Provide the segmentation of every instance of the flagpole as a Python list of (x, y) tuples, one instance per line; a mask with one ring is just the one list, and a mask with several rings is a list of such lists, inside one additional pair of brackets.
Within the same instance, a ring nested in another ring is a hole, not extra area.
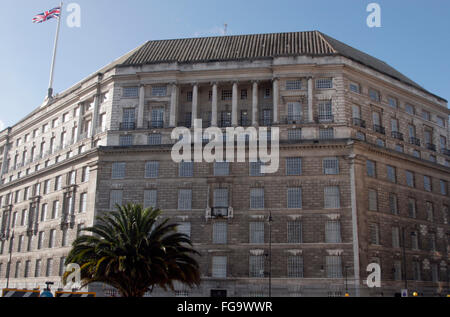
[(61, 2), (60, 5), (60, 14), (58, 18), (57, 28), (54, 45), (53, 55), (50, 73), (50, 78), (48, 91), (48, 95), (47, 97), (49, 100), (53, 98), (53, 84), (54, 72), (56, 55), (58, 43), (60, 29), (60, 25), (62, 17), (63, 7), (63, 2)]

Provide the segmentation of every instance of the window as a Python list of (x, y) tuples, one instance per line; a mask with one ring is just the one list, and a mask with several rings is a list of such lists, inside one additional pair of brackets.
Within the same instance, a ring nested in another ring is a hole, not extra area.
[(25, 226), (27, 222), (27, 211), (25, 208), (23, 211), (22, 209), (21, 220), (21, 226)]
[(42, 269), (41, 266), (41, 261), (39, 258), (37, 261), (36, 259), (35, 270), (35, 277), (40, 277)]
[(376, 144), (380, 147), (385, 147), (385, 141), (381, 139), (377, 139), (376, 142)]
[(126, 163), (122, 162), (116, 162), (112, 164), (112, 179), (123, 179), (125, 178), (126, 168)]
[(138, 87), (123, 87), (123, 92), (122, 97), (125, 98), (137, 98), (139, 93), (139, 91)]
[(18, 243), (17, 252), (22, 252), (22, 249), (24, 240), (24, 236), (22, 234), (19, 238)]
[(38, 243), (37, 248), (38, 250), (42, 249), (44, 240), (44, 233), (42, 230), (40, 233), (39, 231), (38, 238)]
[(71, 171), (73, 172), (69, 172), (68, 177), (68, 185), (75, 185), (76, 183), (76, 171)]
[(350, 91), (354, 92), (355, 93), (360, 93), (360, 88), (359, 84), (355, 83), (350, 83), (349, 87)]
[(30, 259), (29, 261), (28, 259), (25, 263), (24, 278), (26, 278), (30, 277), (31, 263)]
[(430, 112), (426, 111), (427, 110), (422, 110), (422, 117), (424, 120), (428, 120), (429, 122), (430, 118)]
[(389, 194), (389, 199), (390, 211), (392, 214), (397, 215), (399, 214), (398, 209), (398, 202), (397, 195), (392, 193)]
[(319, 122), (331, 122), (333, 121), (332, 106), (332, 101), (330, 100), (326, 100), (328, 101), (323, 101), (319, 102), (318, 106), (319, 108)]
[(436, 121), (436, 122), (439, 126), (444, 128), (445, 126), (445, 119), (444, 119), (441, 117), (437, 116)]
[(437, 283), (439, 280), (439, 273), (438, 264), (436, 263), (432, 263), (431, 265), (431, 269), (432, 281), (433, 283)]
[(15, 269), (15, 273), (14, 278), (19, 278), (19, 276), (21, 269), (21, 263), (22, 262), (18, 261), (16, 263)]
[(61, 242), (63, 247), (68, 245), (68, 229), (66, 228), (65, 227), (62, 231), (62, 242)]
[(371, 100), (378, 102), (381, 100), (380, 95), (380, 94), (377, 90), (371, 89), (369, 89), (369, 96)]
[(370, 236), (371, 244), (378, 245), (380, 245), (380, 234), (379, 225), (377, 224), (371, 224), (370, 227)]
[(413, 261), (413, 268), (414, 280), (416, 281), (420, 281), (421, 279), (421, 264), (419, 260), (415, 259)]
[(232, 90), (222, 90), (222, 94), (221, 99), (224, 101), (228, 100), (232, 100)]
[(301, 88), (301, 80), (287, 80), (286, 83), (286, 90), (300, 90)]
[(301, 140), (302, 138), (302, 131), (299, 127), (298, 129), (292, 129), (288, 130), (288, 140), (290, 141), (294, 141)]
[(321, 78), (316, 80), (316, 88), (319, 89), (329, 89), (333, 88), (333, 83), (331, 78)]
[(339, 162), (338, 158), (327, 158), (323, 159), (323, 173), (326, 175), (335, 175), (339, 174)]
[(214, 207), (217, 208), (228, 208), (229, 204), (228, 193), (228, 189), (224, 188), (217, 188), (215, 189), (214, 190)]
[(226, 278), (227, 276), (227, 257), (225, 256), (213, 256), (212, 259), (212, 277), (217, 278)]
[(424, 190), (431, 192), (432, 190), (431, 179), (432, 178), (428, 176), (424, 176)]
[(397, 108), (398, 104), (398, 100), (397, 99), (392, 97), (388, 97), (388, 103), (391, 107), (396, 108)]
[(82, 193), (80, 196), (80, 213), (83, 213), (87, 211), (87, 193)]
[(304, 272), (303, 265), (303, 257), (301, 256), (289, 256), (288, 259), (288, 277), (291, 278), (303, 278), (303, 270)]
[(216, 244), (226, 244), (227, 242), (227, 229), (228, 227), (226, 222), (215, 222), (213, 225), (213, 243)]
[(428, 202), (428, 201), (424, 204), (426, 205), (426, 209), (427, 221), (433, 222), (434, 218), (434, 207), (432, 202)]
[(328, 243), (341, 243), (341, 226), (339, 221), (327, 221), (325, 224), (325, 242)]
[(408, 198), (408, 211), (409, 217), (414, 218), (416, 218), (416, 203), (415, 199), (411, 198)]
[(121, 190), (111, 190), (110, 195), (110, 210), (114, 210), (116, 209), (116, 205), (122, 205), (123, 193), (123, 191)]
[(440, 192), (441, 194), (446, 196), (448, 192), (448, 185), (447, 181), (443, 180), (440, 180)]
[(250, 176), (263, 176), (263, 174), (261, 170), (261, 168), (263, 165), (264, 164), (260, 161), (256, 161), (258, 162), (250, 162), (250, 166), (249, 170), (250, 172)]
[(249, 227), (250, 225), (250, 239), (249, 243), (252, 244), (264, 244), (264, 222), (250, 222)]
[(395, 281), (399, 281), (402, 280), (402, 265), (401, 261), (394, 261), (394, 271), (393, 269), (394, 275), (394, 279)]
[(157, 190), (145, 190), (144, 193), (144, 208), (156, 208), (157, 204)]
[(47, 218), (47, 214), (48, 206), (47, 204), (43, 204), (41, 208), (41, 217), (40, 221), (42, 222), (46, 220)]
[(303, 242), (302, 237), (302, 222), (300, 221), (291, 221), (287, 223), (288, 227), (288, 243), (293, 244), (298, 244)]
[(327, 256), (326, 258), (327, 278), (342, 278), (342, 261), (341, 256)]
[(191, 223), (189, 222), (182, 222), (184, 223), (180, 223), (177, 228), (178, 233), (183, 234), (190, 238), (191, 236)]
[(412, 105), (406, 104), (405, 107), (405, 111), (410, 114), (413, 115), (415, 114), (415, 109)]
[(192, 208), (192, 190), (190, 189), (181, 189), (180, 191), (179, 189), (178, 200), (178, 210), (191, 210)]
[(264, 209), (264, 189), (262, 188), (252, 188), (250, 192), (250, 209)]
[(287, 176), (298, 176), (302, 174), (302, 159), (298, 157), (292, 157), (286, 159), (286, 172)]
[(399, 144), (398, 144), (396, 145), (395, 146), (395, 150), (398, 152), (402, 153), (404, 152), (404, 148), (403, 145)]
[(56, 219), (58, 217), (59, 213), (59, 201), (55, 201), (53, 202), (52, 219)]
[(66, 258), (65, 257), (61, 257), (60, 260), (59, 272), (59, 276), (62, 276), (64, 274), (65, 268), (65, 262)]
[(251, 255), (249, 258), (249, 273), (250, 277), (258, 278), (262, 278), (265, 276), (264, 271), (265, 273), (264, 264), (264, 259), (265, 261), (264, 255)]
[(265, 90), (264, 88), (264, 99), (267, 99), (271, 97), (271, 90), (270, 88), (266, 88)]
[(377, 201), (378, 196), (377, 191), (372, 189), (369, 189), (368, 194), (368, 201), (369, 211), (378, 211), (378, 199)]
[(415, 186), (415, 180), (414, 173), (410, 171), (406, 171), (406, 182), (408, 187), (410, 187), (414, 188)]
[(419, 248), (418, 238), (419, 234), (417, 231), (413, 231), (412, 233), (411, 231), (411, 248), (414, 250), (418, 250)]
[(400, 248), (400, 240), (399, 227), (393, 227), (392, 230), (392, 247), (395, 248)]
[(145, 169), (145, 178), (158, 178), (159, 174), (159, 162), (155, 161), (148, 161), (150, 162), (146, 162)]
[(328, 186), (324, 188), (324, 208), (327, 209), (336, 209), (340, 208), (340, 194), (339, 187), (337, 186)]
[(302, 207), (302, 188), (300, 187), (295, 187), (291, 188), (288, 188), (287, 193), (288, 198), (287, 201), (287, 206), (288, 208), (297, 209), (301, 209)]
[(152, 89), (152, 96), (155, 97), (163, 97), (167, 95), (167, 86), (160, 85), (162, 86), (153, 86)]
[(54, 246), (55, 241), (56, 231), (55, 229), (51, 229), (50, 231), (49, 242), (49, 248), (53, 248)]
[(417, 158), (420, 158), (421, 156), (420, 151), (416, 150), (413, 150), (413, 156)]
[(390, 182), (395, 183), (396, 183), (396, 168), (388, 165), (387, 168), (387, 177)]
[(376, 176), (376, 163), (373, 161), (369, 160), (368, 159), (366, 163), (367, 171), (367, 175), (370, 177), (375, 178)]
[(46, 195), (50, 192), (50, 180), (46, 180), (45, 182), (44, 180), (44, 185), (43, 194)]
[(215, 162), (214, 165), (214, 176), (228, 176), (229, 174), (229, 163), (227, 162)]
[(133, 144), (133, 135), (120, 135), (119, 138), (119, 146), (132, 146)]
[(319, 139), (324, 140), (330, 139), (334, 139), (334, 129), (332, 128), (320, 128), (319, 131)]
[(52, 276), (53, 268), (53, 259), (49, 259), (51, 258), (47, 259), (46, 268), (46, 277)]
[(241, 93), (240, 99), (243, 100), (247, 100), (248, 98), (248, 93), (247, 89), (243, 89), (242, 88)]
[(429, 250), (432, 251), (436, 251), (436, 234), (434, 233), (430, 233), (429, 236)]
[(148, 145), (161, 145), (162, 143), (162, 138), (161, 134), (153, 133), (148, 135)]
[(89, 167), (83, 167), (82, 169), (81, 182), (88, 182), (89, 180), (89, 174), (90, 170)]
[(179, 163), (179, 177), (193, 177), (193, 162), (184, 162), (184, 161)]

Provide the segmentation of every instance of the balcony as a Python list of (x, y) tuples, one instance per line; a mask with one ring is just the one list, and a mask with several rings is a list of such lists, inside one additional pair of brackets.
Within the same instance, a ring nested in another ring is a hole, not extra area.
[(363, 120), (359, 118), (353, 118), (353, 124), (354, 126), (358, 126), (362, 128), (366, 128), (366, 122)]
[(322, 115), (318, 115), (318, 122), (321, 123), (330, 123), (334, 122), (334, 116), (331, 114), (320, 114)]
[(304, 118), (301, 117), (303, 116), (297, 115), (289, 115), (281, 120), (281, 123), (286, 124), (300, 124), (304, 123)]
[(120, 123), (120, 130), (123, 131), (135, 130), (136, 128), (136, 124), (133, 122), (122, 122), (124, 123)]
[(151, 121), (149, 122), (148, 123), (148, 128), (151, 129), (157, 129), (164, 128), (164, 121)]
[(229, 218), (233, 218), (233, 208), (231, 207), (211, 207), (206, 210), (206, 219), (212, 219)]
[(415, 137), (411, 137), (410, 140), (410, 144), (415, 145), (420, 147), (421, 146), (421, 142), (420, 139), (419, 139)]
[(403, 134), (397, 131), (392, 131), (391, 134), (392, 137), (399, 140), (403, 141), (404, 139), (404, 138)]
[(376, 125), (376, 123), (373, 127), (374, 131), (381, 134), (385, 134), (385, 128), (379, 125)]
[(435, 144), (427, 143), (426, 146), (427, 149), (435, 152), (437, 151), (437, 148)]

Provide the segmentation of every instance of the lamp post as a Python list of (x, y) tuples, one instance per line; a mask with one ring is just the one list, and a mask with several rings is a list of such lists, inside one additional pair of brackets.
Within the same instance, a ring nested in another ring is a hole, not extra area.
[(347, 275), (348, 266), (346, 266), (344, 267), (345, 275), (345, 297), (349, 297), (348, 286), (348, 273)]
[[(11, 268), (12, 257), (13, 247), (14, 234), (14, 230), (13, 230), (11, 235), (9, 249), (9, 257), (7, 265), (7, 281), (6, 288), (9, 288), (9, 284)], [(4, 238), (3, 237), (2, 241), (6, 241), (8, 239)]]
[(273, 219), (271, 211), (269, 211), (268, 226), (269, 224), (269, 275), (268, 273), (269, 279), (269, 299), (272, 295), (272, 225)]

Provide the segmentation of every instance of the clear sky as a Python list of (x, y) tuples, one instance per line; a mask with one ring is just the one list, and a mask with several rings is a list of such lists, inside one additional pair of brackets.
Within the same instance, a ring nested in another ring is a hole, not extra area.
[[(450, 0), (254, 0), (126, 0), (67, 0), (64, 4), (77, 3), (81, 6), (81, 28), (69, 28), (66, 23), (67, 13), (64, 9), (59, 49), (57, 57), (54, 88), (56, 92), (61, 92), (112, 61), (148, 40), (165, 39), (185, 37), (222, 35), (224, 23), (228, 24), (228, 34), (234, 35), (243, 34), (318, 30), (367, 53), (383, 60), (432, 92), (446, 99), (450, 100)], [(1, 5), (3, 15), (0, 21), (0, 73), (0, 128), (13, 125), (39, 106), (46, 95), (56, 24), (56, 19), (36, 25), (31, 22), (34, 15), (57, 6), (60, 0), (24, 0), (20, 1), (2, 0)], [(366, 23), (367, 16), (366, 7), (370, 2), (377, 2), (381, 7), (382, 28), (369, 28)]]

